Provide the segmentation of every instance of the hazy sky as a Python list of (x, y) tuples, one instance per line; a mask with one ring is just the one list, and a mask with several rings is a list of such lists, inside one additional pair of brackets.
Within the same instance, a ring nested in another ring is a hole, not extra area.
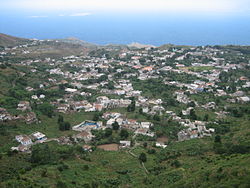
[(98, 13), (102, 12), (115, 13), (128, 13), (132, 12), (141, 13), (150, 13), (154, 12), (163, 13), (187, 13), (210, 14), (214, 13), (227, 14), (248, 14), (250, 11), (250, 0), (0, 0), (1, 10), (10, 10), (42, 13), (61, 12), (61, 16), (65, 13), (71, 12), (72, 15), (75, 14), (75, 16), (84, 16)]

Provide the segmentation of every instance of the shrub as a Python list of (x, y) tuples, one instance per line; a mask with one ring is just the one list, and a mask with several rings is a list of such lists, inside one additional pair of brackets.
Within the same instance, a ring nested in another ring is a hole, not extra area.
[(139, 156), (139, 160), (142, 162), (146, 162), (147, 160), (146, 154), (145, 153), (141, 153)]

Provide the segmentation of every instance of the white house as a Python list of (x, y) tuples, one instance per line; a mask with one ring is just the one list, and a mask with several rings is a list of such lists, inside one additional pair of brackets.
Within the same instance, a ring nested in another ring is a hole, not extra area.
[(77, 89), (70, 88), (66, 88), (65, 91), (71, 93), (73, 93), (77, 91)]
[(43, 141), (47, 139), (46, 135), (40, 132), (36, 132), (31, 135), (37, 140)]
[(32, 140), (26, 135), (18, 135), (14, 138), (23, 145), (27, 146), (32, 144)]
[(154, 125), (150, 122), (141, 122), (141, 127), (147, 129), (148, 129), (152, 126)]
[(120, 148), (127, 148), (131, 146), (131, 141), (120, 141)]
[(165, 144), (160, 142), (156, 142), (156, 147), (166, 148), (168, 146)]

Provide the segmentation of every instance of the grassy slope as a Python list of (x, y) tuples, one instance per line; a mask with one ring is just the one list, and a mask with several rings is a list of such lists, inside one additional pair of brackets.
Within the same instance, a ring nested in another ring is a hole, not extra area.
[[(250, 160), (250, 154), (244, 154), (220, 155), (213, 153), (213, 138), (205, 138), (201, 139), (195, 139), (183, 142), (177, 142), (171, 143), (165, 151), (165, 153), (156, 148), (156, 154), (147, 154), (147, 162), (144, 164), (151, 174), (146, 174), (138, 160), (125, 151), (111, 152), (97, 150), (89, 154), (90, 161), (78, 158), (77, 155), (61, 161), (69, 168), (62, 171), (57, 170), (60, 163), (53, 165), (41, 165), (33, 168), (29, 171), (20, 173), (20, 179), (33, 185), (49, 187), (55, 187), (59, 180), (65, 183), (69, 187), (83, 187), (96, 182), (103, 186), (107, 185), (112, 188), (112, 181), (115, 185), (113, 187), (146, 187), (248, 187), (250, 184), (249, 180), (250, 168), (249, 164)], [(31, 165), (27, 162), (29, 155), (18, 154), (11, 157), (3, 156), (0, 161), (1, 169), (7, 172), (11, 169), (15, 169), (22, 172), (23, 167)], [(249, 129), (248, 120), (242, 121), (236, 120), (238, 129), (233, 129), (234, 134), (231, 138), (234, 142), (238, 142), (239, 138), (246, 138), (250, 134)], [(146, 148), (138, 147), (131, 150), (134, 154), (138, 155), (142, 152), (148, 153)], [(180, 152), (179, 156), (164, 160), (160, 162), (158, 156), (171, 156), (176, 152)], [(231, 133), (227, 133), (223, 138), (222, 142), (226, 142)], [(175, 160), (179, 161), (181, 165), (177, 167), (172, 165)], [(47, 176), (42, 175), (44, 169), (47, 169)], [(57, 144), (50, 143), (56, 148)], [(1, 183), (6, 186), (7, 181)], [(80, 119), (75, 119), (76, 124)], [(15, 164), (15, 167), (11, 167), (11, 164)], [(120, 174), (125, 171), (128, 172), (125, 174)], [(87, 164), (89, 169), (84, 168)], [(152, 148), (150, 143), (148, 148)]]

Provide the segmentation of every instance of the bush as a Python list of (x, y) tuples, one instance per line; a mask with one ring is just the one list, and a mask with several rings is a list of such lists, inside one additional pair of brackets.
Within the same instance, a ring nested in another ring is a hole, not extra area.
[(87, 164), (83, 166), (84, 171), (85, 170), (89, 170), (89, 164), (88, 166)]
[(105, 134), (104, 132), (105, 136), (106, 137), (110, 137), (112, 134), (112, 129), (111, 128), (107, 128), (106, 130), (105, 128)]
[(141, 153), (139, 156), (139, 160), (142, 162), (146, 162), (147, 160), (146, 154), (145, 153)]
[(153, 117), (153, 120), (158, 121), (160, 121), (161, 120), (159, 115), (155, 114)]
[(56, 185), (57, 188), (67, 188), (68, 187), (66, 183), (60, 180), (59, 180)]
[(173, 166), (177, 168), (178, 168), (182, 165), (181, 164), (178, 160), (174, 160), (171, 164), (171, 166)]
[(150, 149), (146, 152), (149, 154), (155, 154), (156, 152), (156, 150), (154, 149)]
[(123, 140), (124, 139), (128, 138), (129, 134), (127, 130), (126, 129), (122, 129), (120, 133), (120, 136)]
[(60, 123), (59, 124), (59, 130), (62, 131), (70, 130), (71, 124), (68, 122), (62, 122)]
[(32, 148), (31, 158), (31, 162), (37, 164), (48, 164), (52, 162), (53, 161), (52, 158), (51, 152), (49, 146), (46, 144), (36, 144), (38, 145), (34, 145)]
[(113, 130), (119, 130), (119, 126), (120, 127), (118, 123), (118, 122), (115, 121), (112, 125)]
[(64, 164), (61, 165), (56, 168), (61, 172), (64, 170), (68, 169), (70, 167), (68, 165)]
[(40, 112), (43, 112), (41, 113), (49, 117), (49, 118), (53, 118), (52, 117), (54, 114), (54, 110), (53, 112), (54, 108), (54, 107), (48, 103), (44, 103), (40, 105), (39, 104), (38, 109)]
[(238, 145), (229, 144), (231, 145), (227, 144), (230, 145), (226, 147), (227, 149), (227, 153), (230, 154), (234, 154), (236, 153), (241, 154), (245, 154), (250, 152), (250, 147), (249, 145), (237, 144)]
[(218, 135), (216, 135), (214, 141), (216, 143), (221, 143), (221, 137)]

